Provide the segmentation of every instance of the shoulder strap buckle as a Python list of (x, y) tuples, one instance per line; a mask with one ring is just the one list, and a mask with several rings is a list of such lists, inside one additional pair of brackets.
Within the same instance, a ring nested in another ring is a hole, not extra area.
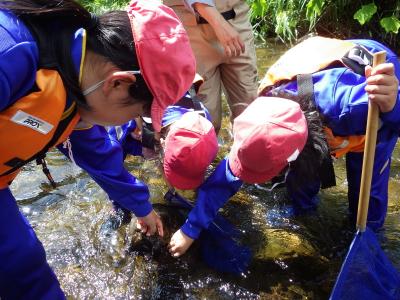
[(342, 61), (344, 65), (352, 70), (356, 73), (363, 76), (365, 75), (365, 67), (368, 65), (372, 66), (373, 60), (373, 54), (369, 52), (366, 48), (360, 45), (357, 45), (351, 49), (342, 57)]

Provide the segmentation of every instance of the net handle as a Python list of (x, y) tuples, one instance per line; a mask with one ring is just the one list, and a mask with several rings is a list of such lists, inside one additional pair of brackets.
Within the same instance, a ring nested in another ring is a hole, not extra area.
[[(373, 168), (376, 144), (378, 127), (379, 125), (379, 107), (374, 103), (369, 100), (368, 109), (368, 113), (366, 129), (364, 152), (362, 169), (360, 187), (357, 218), (356, 226), (359, 231), (364, 232), (366, 228), (366, 223), (367, 219), (372, 177)], [(386, 61), (386, 51), (381, 51), (373, 54), (373, 68)]]

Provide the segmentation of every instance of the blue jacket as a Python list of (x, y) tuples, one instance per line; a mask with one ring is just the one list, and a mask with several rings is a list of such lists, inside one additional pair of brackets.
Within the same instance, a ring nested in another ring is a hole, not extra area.
[[(122, 149), (118, 143), (110, 138), (105, 129), (99, 126), (94, 126), (86, 130), (75, 130), (70, 137), (74, 159), (81, 168), (87, 171), (92, 178), (101, 186), (112, 200), (117, 202), (123, 207), (132, 211), (139, 217), (146, 216), (152, 209), (149, 199), (149, 193), (147, 187), (130, 174), (123, 166), (122, 159)], [(0, 11), (0, 30), (1, 35), (0, 56), (0, 112), (17, 101), (31, 90), (35, 82), (35, 78), (39, 63), (38, 45), (29, 31), (14, 15), (4, 11)], [(79, 72), (81, 57), (84, 30), (80, 29), (75, 33), (71, 54), (75, 63), (76, 71)], [(60, 150), (66, 153), (65, 149), (59, 146)]]

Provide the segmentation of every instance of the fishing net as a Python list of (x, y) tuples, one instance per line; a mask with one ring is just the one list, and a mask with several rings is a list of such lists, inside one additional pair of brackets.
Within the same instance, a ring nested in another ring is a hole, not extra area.
[(400, 299), (400, 275), (391, 263), (381, 248), (374, 232), (367, 227), (365, 232), (358, 231), (355, 236), (345, 259), (330, 298), (331, 300), (344, 299), (362, 299), (366, 300), (375, 299), (396, 300)]

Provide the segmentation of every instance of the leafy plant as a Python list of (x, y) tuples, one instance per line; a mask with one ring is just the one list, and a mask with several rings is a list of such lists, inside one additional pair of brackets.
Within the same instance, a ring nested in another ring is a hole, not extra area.
[(307, 3), (306, 8), (306, 16), (307, 18), (310, 22), (310, 28), (312, 28), (314, 27), (318, 16), (319, 16), (322, 14), (324, 5), (325, 5), (325, 1), (323, 0), (311, 0)]
[(380, 25), (384, 28), (387, 33), (392, 32), (396, 34), (398, 34), (398, 33), (400, 26), (400, 22), (398, 18), (393, 16), (389, 17), (383, 18), (380, 20)]
[(395, 49), (400, 49), (399, 40), (397, 36), (400, 29), (400, 0), (382, 0), (378, 1), (364, 0), (246, 0), (251, 8), (251, 20), (254, 28), (257, 34), (262, 40), (275, 35), (285, 42), (291, 42), (297, 39), (301, 36), (311, 32), (316, 32), (323, 35), (343, 38), (354, 37), (363, 37), (374, 38), (385, 42)]
[(111, 10), (115, 10), (120, 9), (126, 6), (129, 2), (129, 0), (78, 0), (79, 3), (85, 7), (85, 8), (94, 13), (100, 13)]
[(377, 6), (374, 4), (376, 3), (371, 3), (367, 5), (363, 5), (354, 15), (354, 18), (357, 19), (360, 24), (363, 25), (367, 22), (370, 21), (373, 16), (377, 11)]
[[(399, 7), (398, 3), (395, 11), (394, 11), (392, 16), (386, 17), (381, 18), (379, 22), (379, 23), (383, 29), (385, 29), (386, 33), (393, 33), (397, 34), (400, 27), (400, 21), (395, 14), (399, 12)], [(354, 18), (358, 20), (361, 25), (363, 25), (371, 20), (373, 16), (377, 11), (377, 6), (372, 2), (367, 5), (363, 5), (354, 15)]]

